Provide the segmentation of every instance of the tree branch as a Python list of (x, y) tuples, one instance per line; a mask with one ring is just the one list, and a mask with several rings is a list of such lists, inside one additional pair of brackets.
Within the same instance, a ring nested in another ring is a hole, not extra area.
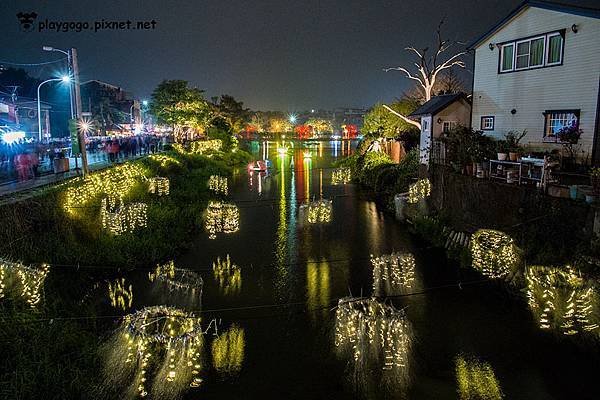
[(420, 129), (421, 129), (421, 124), (418, 122), (414, 121), (392, 109), (392, 108), (384, 104), (383, 103), (383, 107), (393, 114), (399, 117), (407, 123), (408, 123)]
[(384, 71), (387, 72), (394, 70), (404, 72), (409, 79), (415, 80), (421, 84), (422, 86), (423, 84), (423, 83), (420, 78), (414, 76), (406, 69), (402, 67), (393, 67), (389, 68), (385, 68)]

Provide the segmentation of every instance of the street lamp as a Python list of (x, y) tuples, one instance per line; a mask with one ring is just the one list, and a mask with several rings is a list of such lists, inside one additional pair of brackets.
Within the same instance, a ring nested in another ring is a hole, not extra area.
[(289, 117), (289, 121), (290, 123), (295, 124), (297, 120), (297, 119), (296, 115), (292, 114), (290, 114)]
[[(67, 56), (68, 64), (68, 76), (71, 77), (73, 76), (72, 69), (71, 53), (68, 51), (63, 50), (55, 48), (51, 46), (44, 46), (41, 48), (45, 51), (53, 52), (52, 51), (63, 53)], [(71, 119), (74, 119), (74, 109), (73, 92), (72, 85), (69, 86), (70, 103)]]
[(39, 84), (37, 90), (37, 104), (38, 126), (38, 138), (39, 142), (42, 142), (42, 136), (41, 115), (40, 89), (43, 85), (50, 82), (54, 82), (61, 81), (65, 83), (70, 83), (71, 79), (70, 77), (66, 75), (60, 78), (52, 78), (44, 81)]

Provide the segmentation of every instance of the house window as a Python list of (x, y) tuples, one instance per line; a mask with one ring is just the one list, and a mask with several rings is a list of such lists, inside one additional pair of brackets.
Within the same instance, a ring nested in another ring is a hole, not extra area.
[(480, 129), (485, 131), (489, 131), (494, 130), (495, 121), (495, 117), (493, 116), (482, 116), (481, 119)]
[(499, 72), (502, 73), (535, 68), (558, 65), (562, 64), (562, 57), (564, 45), (564, 31), (554, 32), (525, 39), (499, 44), (500, 51)]
[(443, 133), (447, 133), (455, 129), (457, 125), (457, 122), (455, 121), (443, 121), (442, 131)]
[(580, 110), (550, 110), (544, 112), (545, 121), (544, 136), (544, 141), (551, 142), (560, 142), (557, 137), (557, 134), (561, 129), (577, 125), (579, 121)]

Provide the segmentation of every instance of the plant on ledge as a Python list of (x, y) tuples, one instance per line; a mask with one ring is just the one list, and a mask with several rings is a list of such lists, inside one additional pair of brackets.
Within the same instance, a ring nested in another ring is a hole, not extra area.
[(521, 132), (517, 131), (512, 131), (512, 130), (505, 134), (506, 146), (509, 153), (510, 159), (512, 161), (518, 161), (519, 152), (521, 148), (519, 143), (527, 133), (527, 129), (522, 130)]
[(575, 123), (575, 124), (568, 126), (564, 127), (557, 132), (557, 137), (567, 155), (568, 163), (572, 165), (575, 163), (575, 154), (577, 150), (576, 146), (583, 131), (579, 129), (579, 125)]

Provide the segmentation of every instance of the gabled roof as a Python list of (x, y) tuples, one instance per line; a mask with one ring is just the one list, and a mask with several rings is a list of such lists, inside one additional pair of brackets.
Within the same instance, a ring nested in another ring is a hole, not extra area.
[(533, 7), (576, 15), (594, 18), (600, 18), (600, 9), (577, 6), (573, 5), (542, 0), (525, 0), (505, 17), (497, 23), (489, 30), (468, 45), (467, 48), (471, 49), (477, 46), (508, 23), (518, 14), (525, 9)]
[(409, 115), (409, 117), (417, 117), (429, 114), (434, 115), (441, 111), (456, 101), (462, 99), (466, 99), (465, 93), (457, 93), (455, 94), (441, 95), (433, 97), (428, 101), (422, 105)]

